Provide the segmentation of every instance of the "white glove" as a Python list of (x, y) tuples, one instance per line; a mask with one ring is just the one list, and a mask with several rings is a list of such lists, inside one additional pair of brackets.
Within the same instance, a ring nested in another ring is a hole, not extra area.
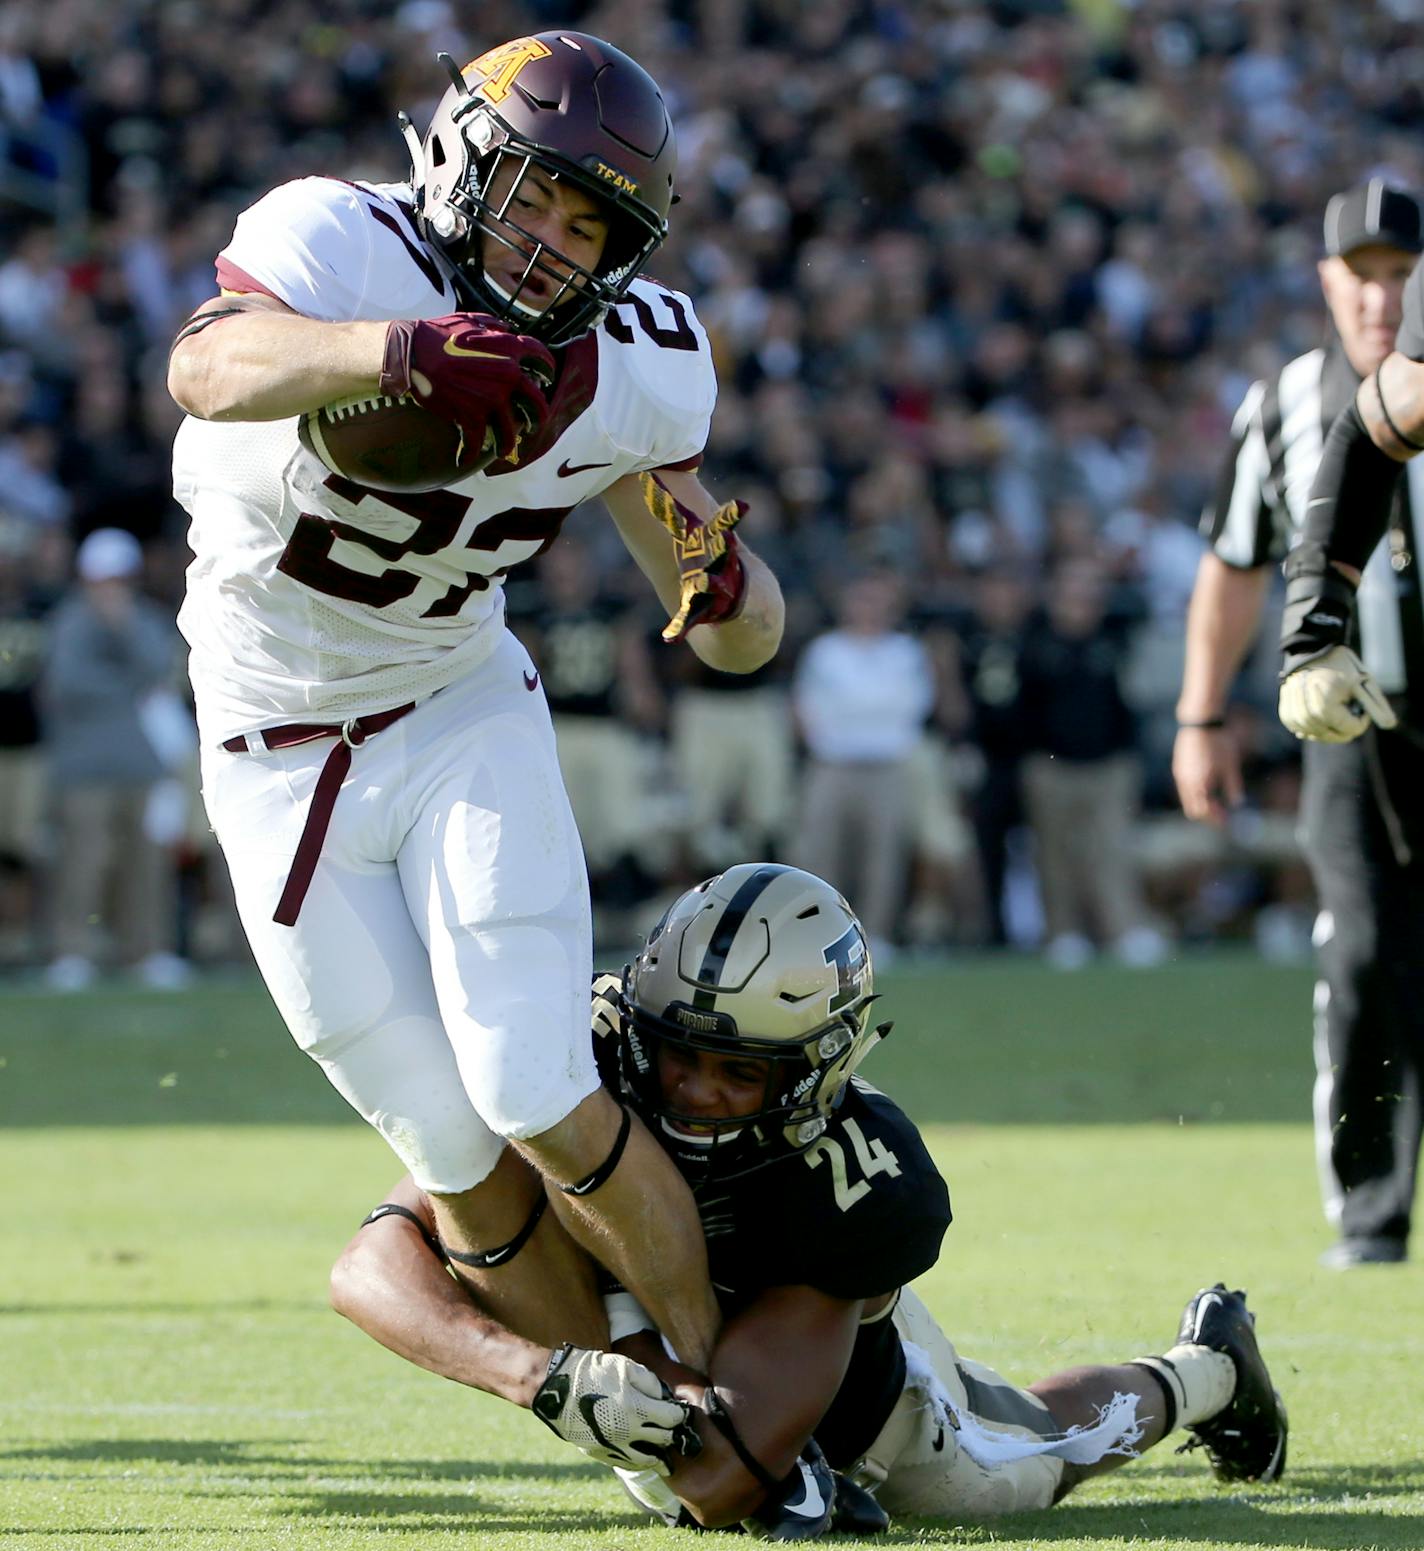
[(555, 1434), (601, 1464), (638, 1470), (650, 1468), (660, 1475), (670, 1474), (667, 1453), (695, 1454), (701, 1444), (690, 1422), (690, 1407), (674, 1398), (671, 1391), (652, 1371), (624, 1356), (565, 1345), (553, 1352), (546, 1379), (534, 1397), (531, 1409)]
[(1296, 737), (1329, 743), (1346, 743), (1360, 736), (1371, 723), (1388, 730), (1398, 725), (1396, 717), (1378, 684), (1352, 649), (1337, 645), (1288, 674), (1282, 681), (1279, 696), (1279, 719)]

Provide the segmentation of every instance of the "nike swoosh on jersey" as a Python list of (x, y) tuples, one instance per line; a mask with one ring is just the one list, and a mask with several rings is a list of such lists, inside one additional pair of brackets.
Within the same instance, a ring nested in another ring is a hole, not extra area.
[(539, 683), (539, 678), (537, 670), (532, 676), (527, 671), (523, 675), (524, 683), (527, 690), (531, 692), (537, 690)]
[(570, 477), (580, 473), (596, 469), (611, 467), (611, 462), (598, 462), (581, 465), (572, 465), (565, 459), (560, 465), (557, 471), (558, 477)]

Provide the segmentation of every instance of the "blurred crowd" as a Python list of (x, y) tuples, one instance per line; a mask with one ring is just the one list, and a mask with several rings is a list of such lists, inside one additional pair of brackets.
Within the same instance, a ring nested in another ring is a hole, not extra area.
[(503, 38), (559, 24), (599, 33), (633, 53), (663, 85), (679, 131), (681, 199), (654, 273), (691, 294), (715, 344), (722, 387), (705, 469), (712, 488), (750, 502), (747, 532), (788, 592), (789, 632), (779, 660), (748, 681), (719, 681), (655, 639), (659, 622), (607, 522), (581, 511), (543, 562), (510, 580), (511, 619), (541, 659), (608, 938), (659, 893), (734, 860), (770, 853), (817, 868), (850, 892), (885, 950), (998, 944), (1043, 950), (1065, 968), (1103, 952), (1150, 965), (1174, 943), (1253, 934), (1268, 953), (1298, 953), (1308, 891), (1294, 843), (1295, 759), (1274, 721), (1271, 651), (1254, 658), (1232, 713), (1251, 756), (1251, 800), (1225, 835), (1192, 830), (1176, 816), (1168, 768), (1184, 609), (1201, 548), (1194, 528), (1246, 384), (1324, 335), (1315, 265), (1326, 198), (1378, 170), (1424, 188), (1422, 0), (862, 0), (326, 0), (10, 0), (0, 11), (0, 959), (71, 986), (120, 961), (159, 986), (243, 951), (196, 794), (173, 615), (185, 561), (184, 520), (168, 490), (168, 449), (179, 416), (162, 385), (172, 331), (214, 288), (212, 263), (241, 207), (276, 182), (314, 172), (393, 182), (408, 170), (395, 110), (423, 125), (445, 84), (437, 49), (463, 60)]

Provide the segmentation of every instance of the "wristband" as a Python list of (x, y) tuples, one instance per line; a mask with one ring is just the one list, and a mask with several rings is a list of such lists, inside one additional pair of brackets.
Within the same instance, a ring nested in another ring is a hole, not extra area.
[(1226, 723), (1224, 715), (1196, 720), (1177, 720), (1177, 727), (1181, 730), (1214, 730), (1225, 729)]

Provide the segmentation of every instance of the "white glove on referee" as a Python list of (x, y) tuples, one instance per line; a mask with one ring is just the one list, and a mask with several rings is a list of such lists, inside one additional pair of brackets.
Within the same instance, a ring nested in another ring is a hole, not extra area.
[(690, 1407), (674, 1398), (671, 1391), (652, 1371), (624, 1356), (565, 1345), (554, 1351), (546, 1379), (534, 1397), (531, 1409), (555, 1434), (601, 1464), (638, 1470), (651, 1468), (660, 1475), (669, 1475), (668, 1452), (694, 1454), (701, 1444), (690, 1424)]
[(1360, 736), (1372, 722), (1385, 730), (1397, 727), (1397, 718), (1379, 685), (1352, 649), (1338, 644), (1288, 674), (1281, 683), (1278, 708), (1281, 722), (1298, 738), (1330, 743), (1346, 743)]

